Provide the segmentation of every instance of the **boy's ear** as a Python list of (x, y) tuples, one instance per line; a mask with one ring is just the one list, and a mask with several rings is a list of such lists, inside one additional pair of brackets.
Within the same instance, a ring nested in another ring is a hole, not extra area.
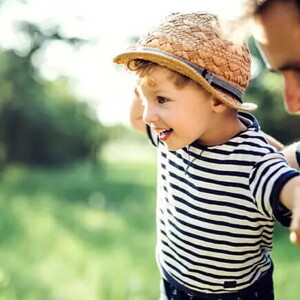
[(225, 111), (228, 107), (224, 104), (225, 103), (216, 98), (213, 98), (212, 101), (212, 108), (214, 112), (219, 113)]

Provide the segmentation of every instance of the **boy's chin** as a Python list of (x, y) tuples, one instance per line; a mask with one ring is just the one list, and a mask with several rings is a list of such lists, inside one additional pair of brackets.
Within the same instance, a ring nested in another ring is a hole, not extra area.
[(171, 145), (164, 142), (164, 144), (168, 151), (176, 151), (181, 149), (189, 145), (182, 144), (184, 145)]

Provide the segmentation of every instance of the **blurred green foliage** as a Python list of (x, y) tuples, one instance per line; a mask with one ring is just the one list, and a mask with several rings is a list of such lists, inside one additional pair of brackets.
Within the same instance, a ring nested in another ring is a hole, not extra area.
[(100, 150), (108, 137), (104, 128), (93, 113), (86, 103), (80, 102), (71, 94), (67, 87), (67, 82), (64, 78), (56, 82), (47, 82), (40, 77), (38, 70), (33, 67), (32, 58), (49, 40), (56, 39), (62, 40), (76, 46), (82, 42), (73, 38), (64, 39), (56, 31), (44, 33), (36, 26), (26, 23), (22, 23), (22, 28), (31, 39), (31, 46), (25, 54), (19, 56), (12, 50), (0, 53), (0, 161), (2, 166), (12, 163), (19, 163), (37, 166), (49, 166), (66, 164), (80, 160), (89, 159), (96, 160)]
[(152, 161), (144, 164), (111, 162), (96, 170), (90, 162), (62, 169), (25, 169), (10, 167), (3, 172), (0, 184), (1, 193), (0, 202), (0, 299), (11, 300), (77, 300), (158, 299), (158, 273), (155, 262), (154, 250), (155, 240), (155, 221), (154, 217), (155, 205), (155, 165)]

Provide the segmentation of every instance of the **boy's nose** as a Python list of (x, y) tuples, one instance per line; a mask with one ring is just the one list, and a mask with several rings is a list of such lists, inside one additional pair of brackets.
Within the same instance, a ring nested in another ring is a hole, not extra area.
[(286, 110), (291, 113), (299, 113), (300, 111), (300, 80), (299, 75), (294, 74), (291, 72), (286, 73), (288, 74), (284, 74), (284, 98)]
[(154, 123), (158, 121), (158, 115), (156, 109), (152, 106), (154, 105), (147, 105), (145, 106), (143, 114), (143, 120), (145, 123), (150, 124)]

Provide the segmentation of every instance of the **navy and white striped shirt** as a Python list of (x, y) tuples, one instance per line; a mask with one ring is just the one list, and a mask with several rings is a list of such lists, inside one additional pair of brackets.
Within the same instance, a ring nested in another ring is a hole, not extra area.
[(158, 148), (158, 181), (157, 204), (157, 258), (162, 275), (173, 285), (192, 294), (203, 293), (226, 293), (242, 289), (251, 285), (270, 269), (272, 263), (268, 253), (272, 248), (273, 227), (276, 219), (285, 225), (289, 225), (290, 212), (279, 203), (278, 196), (283, 185), (291, 178), (299, 174), (296, 170), (290, 168), (282, 155), (274, 150), (260, 133), (256, 119), (250, 114), (240, 113), (240, 118), (247, 126), (247, 131), (241, 133), (222, 145), (207, 147), (195, 142), (177, 151), (168, 151), (164, 145), (151, 130), (147, 130), (149, 137)]

